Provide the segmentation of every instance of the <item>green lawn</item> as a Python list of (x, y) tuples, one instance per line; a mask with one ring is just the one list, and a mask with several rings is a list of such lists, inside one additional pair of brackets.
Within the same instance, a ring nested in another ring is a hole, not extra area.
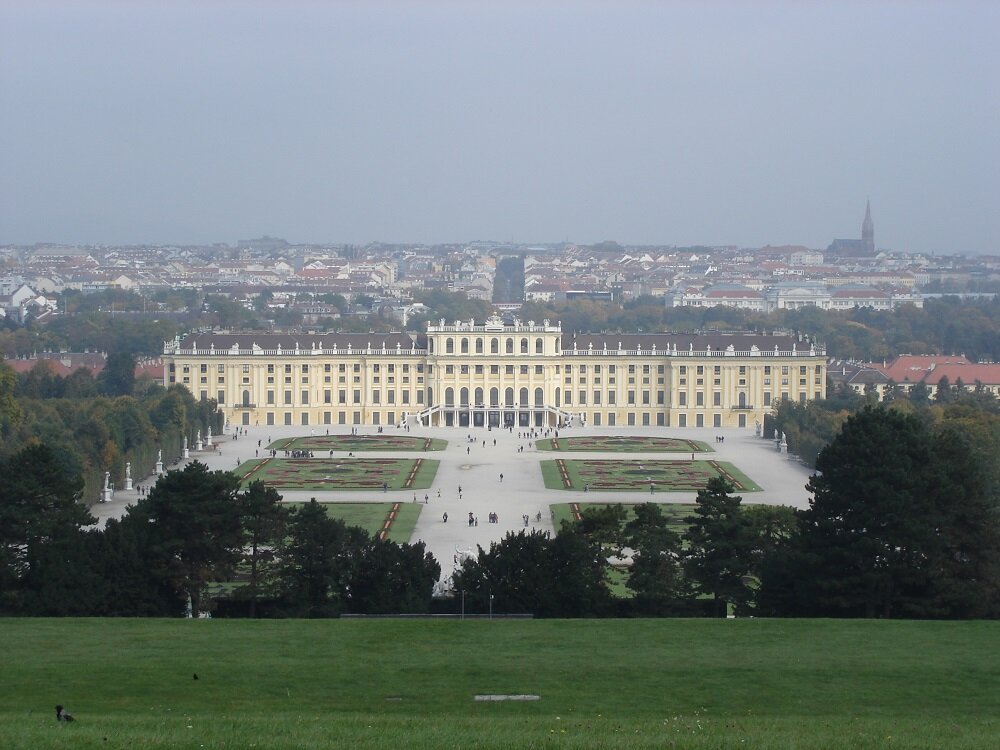
[(649, 486), (653, 485), (655, 492), (695, 492), (704, 488), (711, 477), (724, 476), (734, 484), (737, 492), (760, 491), (760, 487), (731, 463), (713, 460), (597, 459), (557, 459), (540, 461), (546, 489), (582, 491), (589, 487), (589, 491), (624, 491), (651, 494)]
[[(373, 537), (381, 530), (389, 512), (395, 503), (337, 503), (322, 503), (328, 516), (341, 520), (347, 525), (363, 528)], [(390, 528), (388, 540), (399, 543), (409, 543), (417, 521), (424, 505), (400, 501), (397, 515)], [(289, 507), (300, 507), (302, 503), (285, 503)]]
[[(657, 503), (663, 514), (668, 520), (668, 528), (679, 535), (684, 533), (688, 527), (683, 518), (694, 514), (696, 506), (692, 504), (676, 503)], [(610, 505), (606, 503), (561, 503), (551, 505), (550, 509), (556, 530), (560, 530), (562, 521), (572, 521), (576, 520), (571, 507), (575, 504), (581, 511), (591, 508), (604, 508)], [(632, 504), (622, 503), (626, 513), (625, 524), (634, 519), (635, 515)]]
[(339, 434), (335, 435), (321, 435), (286, 438), (272, 442), (267, 448), (277, 450), (281, 456), (284, 451), (303, 450), (313, 451), (317, 454), (333, 451), (342, 452), (377, 451), (433, 451), (444, 450), (447, 446), (447, 440), (436, 438), (412, 437), (403, 434), (361, 435)]
[(431, 487), (440, 461), (427, 459), (360, 458), (316, 458), (300, 459), (268, 458), (244, 462), (235, 470), (245, 488), (252, 481), (259, 480), (279, 490), (338, 491), (352, 491), (356, 490), (379, 491), (386, 485), (388, 490), (423, 490)]
[[(1000, 729), (1000, 623), (774, 620), (411, 621), (407, 620), (282, 621), (80, 620), (13, 619), (0, 621), (4, 645), (3, 678), (0, 682), (0, 746), (7, 750), (123, 748), (295, 749), (302, 748), (575, 748), (622, 750), (664, 748), (943, 748), (967, 750), (996, 747)], [(475, 694), (536, 694), (536, 702), (475, 702)], [(57, 725), (52, 706), (62, 702), (78, 719), (73, 725)]]
[(590, 435), (581, 437), (565, 437), (537, 440), (535, 445), (538, 450), (547, 451), (631, 452), (671, 452), (686, 453), (715, 451), (707, 443), (690, 439), (638, 436), (611, 436)]

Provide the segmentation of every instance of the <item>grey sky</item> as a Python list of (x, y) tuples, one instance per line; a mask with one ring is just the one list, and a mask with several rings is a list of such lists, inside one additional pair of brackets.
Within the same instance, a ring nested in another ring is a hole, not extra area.
[(993, 2), (670, 3), (460, 2), (66, 2), (0, 2), (0, 242), (207, 243), (270, 234), (301, 242), (510, 240), (644, 243), (826, 246), (833, 237), (859, 237), (866, 196), (871, 198), (878, 247), (931, 252), (999, 252), (1000, 4)]

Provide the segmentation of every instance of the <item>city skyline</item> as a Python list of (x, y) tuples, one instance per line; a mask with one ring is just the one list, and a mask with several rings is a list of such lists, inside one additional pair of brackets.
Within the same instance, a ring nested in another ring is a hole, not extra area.
[(92, 0), (0, 5), (0, 100), (7, 114), (0, 128), (0, 244), (211, 244), (270, 234), (297, 243), (404, 242), (434, 244), (487, 240), (532, 243), (617, 241), (629, 245), (801, 245), (822, 250), (835, 238), (858, 238), (866, 199), (871, 199), (879, 249), (940, 254), (997, 253), (1000, 219), (992, 206), (1000, 147), (991, 132), (1000, 115), (994, 91), (1000, 55), (992, 41), (1000, 10), (988, 3), (752, 3), (505, 4), (501, 7), (469, 3), (181, 3), (142, 5)]

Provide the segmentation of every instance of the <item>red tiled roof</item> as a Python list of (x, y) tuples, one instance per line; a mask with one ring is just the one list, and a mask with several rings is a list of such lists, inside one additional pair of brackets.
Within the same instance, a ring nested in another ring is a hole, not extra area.
[(873, 365), (877, 369), (883, 371), (888, 377), (899, 383), (914, 383), (922, 381), (935, 385), (944, 375), (953, 383), (960, 377), (965, 384), (973, 384), (976, 380), (992, 385), (1000, 383), (1000, 364), (977, 364), (960, 355), (941, 356), (931, 355), (901, 355), (886, 366)]

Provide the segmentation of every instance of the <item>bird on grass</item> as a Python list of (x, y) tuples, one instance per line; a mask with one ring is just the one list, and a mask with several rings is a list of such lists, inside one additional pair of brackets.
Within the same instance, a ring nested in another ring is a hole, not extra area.
[(55, 708), (57, 721), (62, 722), (71, 722), (75, 720), (73, 716), (67, 711), (66, 711), (62, 705), (56, 705)]

